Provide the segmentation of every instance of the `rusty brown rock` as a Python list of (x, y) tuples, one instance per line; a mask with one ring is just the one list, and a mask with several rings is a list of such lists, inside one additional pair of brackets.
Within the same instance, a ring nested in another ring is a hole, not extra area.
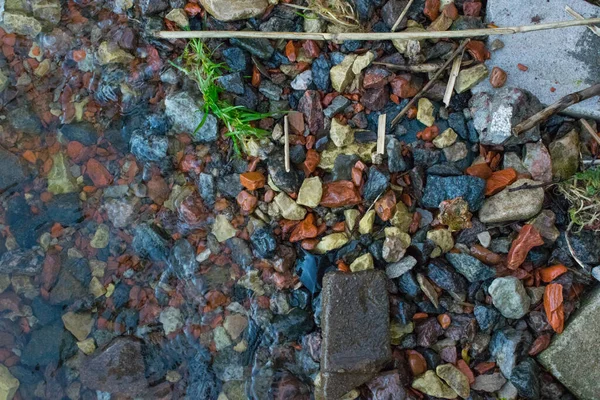
[(320, 205), (324, 207), (332, 208), (358, 204), (362, 201), (360, 195), (357, 189), (351, 181), (335, 181), (323, 185), (323, 194), (321, 200)]
[(507, 78), (507, 73), (502, 69), (498, 67), (494, 67), (491, 72), (489, 80), (492, 87), (496, 88), (500, 88), (503, 87), (506, 82)]
[(506, 169), (494, 172), (492, 174), (487, 180), (486, 183), (485, 195), (490, 196), (500, 192), (507, 186), (513, 183), (517, 180), (517, 171), (512, 168), (506, 168)]
[(399, 75), (391, 81), (392, 93), (401, 98), (412, 98), (422, 89), (423, 85), (423, 81), (421, 78), (414, 76), (410, 74), (403, 74)]
[(382, 221), (386, 221), (390, 220), (393, 216), (396, 210), (396, 204), (397, 202), (395, 194), (391, 189), (375, 203), (375, 210), (377, 214)]
[(303, 114), (297, 111), (290, 111), (288, 114), (288, 118), (289, 126), (291, 133), (298, 135), (303, 135), (305, 130), (304, 118)]
[(528, 253), (532, 248), (543, 245), (544, 243), (543, 239), (533, 225), (528, 224), (523, 226), (516, 239), (512, 243), (507, 259), (507, 267), (512, 270), (516, 270), (525, 260)]
[(306, 218), (298, 224), (296, 226), (292, 232), (290, 238), (290, 242), (294, 242), (301, 241), (307, 239), (312, 239), (317, 237), (318, 233), (318, 229), (315, 223), (315, 218), (312, 213), (308, 214)]
[(255, 190), (264, 187), (266, 180), (263, 174), (259, 172), (247, 172), (240, 175), (240, 182), (246, 189), (251, 190)]
[(238, 195), (236, 199), (238, 204), (240, 207), (244, 214), (249, 214), (253, 212), (256, 207), (258, 203), (258, 199), (243, 189)]
[(466, 47), (466, 49), (469, 53), (475, 60), (479, 62), (483, 62), (486, 60), (490, 59), (490, 53), (487, 49), (484, 42), (476, 40), (471, 40)]

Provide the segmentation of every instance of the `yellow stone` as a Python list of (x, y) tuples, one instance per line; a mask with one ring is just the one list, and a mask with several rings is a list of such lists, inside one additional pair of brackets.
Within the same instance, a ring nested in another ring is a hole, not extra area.
[(346, 225), (349, 231), (352, 232), (356, 226), (358, 219), (360, 216), (360, 212), (356, 209), (349, 209), (344, 211), (345, 221), (346, 221)]
[(78, 347), (84, 354), (89, 355), (90, 355), (95, 351), (96, 347), (95, 343), (93, 338), (89, 338), (82, 341), (77, 342)]
[(69, 331), (80, 341), (85, 340), (90, 333), (93, 325), (94, 324), (94, 320), (91, 313), (80, 313), (68, 312), (62, 316), (62, 318), (65, 328)]
[(19, 387), (20, 383), (18, 379), (13, 376), (7, 367), (0, 363), (0, 400), (11, 400), (14, 396)]
[(365, 254), (357, 258), (351, 263), (350, 268), (351, 272), (355, 272), (374, 269), (374, 262), (371, 253), (365, 253)]
[(348, 236), (344, 233), (335, 233), (326, 236), (322, 238), (315, 248), (315, 253), (319, 254), (323, 254), (329, 251), (337, 249), (345, 245), (349, 240)]
[(94, 299), (102, 296), (106, 294), (106, 290), (98, 278), (94, 276), (91, 280), (90, 282), (89, 289), (90, 293), (94, 295)]
[(359, 232), (361, 235), (368, 234), (372, 233), (374, 221), (375, 221), (375, 216), (376, 214), (374, 210), (369, 210), (363, 217), (360, 221), (359, 224)]

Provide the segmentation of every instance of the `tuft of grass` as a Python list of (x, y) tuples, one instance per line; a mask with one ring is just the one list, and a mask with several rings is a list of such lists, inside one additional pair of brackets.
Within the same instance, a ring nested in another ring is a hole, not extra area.
[(227, 128), (226, 136), (231, 139), (236, 155), (241, 156), (243, 144), (248, 140), (252, 138), (260, 139), (269, 135), (268, 131), (255, 127), (253, 123), (262, 119), (275, 116), (273, 113), (260, 113), (249, 109), (243, 106), (235, 106), (219, 98), (224, 89), (218, 85), (217, 81), (228, 69), (226, 64), (213, 61), (213, 54), (200, 39), (191, 39), (186, 48), (183, 55), (183, 65), (172, 64), (186, 74), (196, 82), (200, 91), (203, 95), (204, 105), (202, 110), (204, 117), (196, 129), (194, 135), (204, 125), (209, 113), (215, 115)]
[(559, 190), (570, 203), (569, 215), (572, 223), (578, 227), (577, 231), (584, 229), (592, 230), (598, 232), (600, 231), (600, 167), (596, 167), (577, 173), (570, 179), (557, 185)]

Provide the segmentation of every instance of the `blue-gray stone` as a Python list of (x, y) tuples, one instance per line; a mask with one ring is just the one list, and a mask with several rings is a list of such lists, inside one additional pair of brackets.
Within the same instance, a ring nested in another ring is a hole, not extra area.
[(484, 264), (476, 258), (470, 255), (462, 253), (447, 253), (446, 258), (459, 273), (466, 277), (469, 282), (475, 282), (487, 280), (496, 276), (496, 270)]
[(259, 254), (258, 255), (264, 258), (272, 258), (275, 252), (277, 245), (276, 239), (272, 231), (269, 227), (261, 227), (254, 231), (251, 237), (251, 242), (255, 251)]
[(520, 345), (523, 340), (523, 335), (521, 331), (518, 331), (511, 327), (507, 327), (495, 332), (492, 337), (489, 347), (492, 357), (495, 358), (496, 362), (502, 373), (506, 377), (510, 377), (516, 365)]
[(482, 331), (488, 332), (489, 333), (500, 320), (501, 314), (493, 307), (486, 306), (482, 305), (476, 305), (474, 309), (474, 314), (477, 321)]
[(223, 56), (227, 64), (231, 71), (236, 72), (242, 72), (246, 70), (247, 66), (247, 60), (246, 55), (243, 50), (237, 47), (229, 47), (222, 52)]
[(312, 70), (313, 82), (318, 89), (325, 91), (329, 89), (330, 83), (330, 75), (331, 63), (325, 56), (321, 54), (318, 58), (314, 60), (312, 66)]
[(268, 39), (259, 38), (253, 39), (243, 39), (231, 38), (230, 41), (232, 45), (237, 46), (262, 59), (266, 60), (270, 58), (274, 54), (275, 50), (271, 44)]
[(441, 177), (433, 175), (429, 175), (422, 200), (424, 206), (430, 208), (438, 208), (440, 203), (445, 200), (449, 200), (461, 197), (469, 204), (470, 211), (477, 211), (482, 205), (484, 198), (484, 194), (486, 182), (481, 178), (469, 176)]
[(521, 362), (514, 368), (510, 377), (510, 381), (517, 389), (519, 396), (527, 399), (538, 400), (540, 397), (540, 391), (539, 368), (536, 362), (532, 358), (527, 358)]
[(374, 167), (370, 167), (368, 175), (367, 180), (363, 189), (363, 198), (369, 202), (373, 202), (381, 193), (386, 190), (389, 185), (389, 177)]
[(241, 75), (238, 71), (238, 73), (234, 73), (227, 75), (222, 76), (218, 79), (218, 83), (228, 92), (235, 93), (233, 94), (243, 95), (245, 91), (244, 83), (242, 79)]

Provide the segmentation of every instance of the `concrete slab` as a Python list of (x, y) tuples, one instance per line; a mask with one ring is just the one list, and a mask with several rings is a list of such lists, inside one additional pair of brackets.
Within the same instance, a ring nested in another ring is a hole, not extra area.
[(337, 272), (327, 274), (323, 279), (322, 302), (322, 329), (323, 335), (321, 368), (322, 380), (321, 396), (328, 400), (337, 400), (354, 388), (371, 380), (391, 357), (389, 326), (389, 307), (385, 272), (375, 270), (368, 270), (349, 274)]
[(538, 356), (538, 360), (546, 369), (556, 377), (581, 400), (595, 400), (600, 399), (600, 368), (598, 367), (600, 359), (600, 304), (600, 289), (591, 293), (577, 312), (575, 316), (571, 317), (566, 328), (562, 334), (556, 335), (550, 346)]
[[(561, 97), (573, 92), (581, 90), (600, 80), (600, 38), (585, 27), (572, 27), (563, 29), (551, 30), (512, 35), (490, 36), (489, 43), (497, 39), (504, 41), (505, 47), (492, 53), (492, 58), (486, 64), (490, 70), (496, 65), (508, 73), (507, 85), (525, 89), (536, 95), (544, 105), (550, 105)], [(600, 7), (594, 6), (582, 0), (488, 0), (486, 21), (501, 26), (518, 26), (574, 19), (564, 10), (567, 4), (586, 18), (600, 16)], [(600, 119), (600, 98), (596, 97), (571, 107), (566, 111), (570, 114)], [(487, 79), (474, 88), (473, 92), (494, 90)], [(520, 63), (527, 66), (529, 71), (520, 71), (516, 65)], [(551, 92), (553, 86), (557, 91)]]

